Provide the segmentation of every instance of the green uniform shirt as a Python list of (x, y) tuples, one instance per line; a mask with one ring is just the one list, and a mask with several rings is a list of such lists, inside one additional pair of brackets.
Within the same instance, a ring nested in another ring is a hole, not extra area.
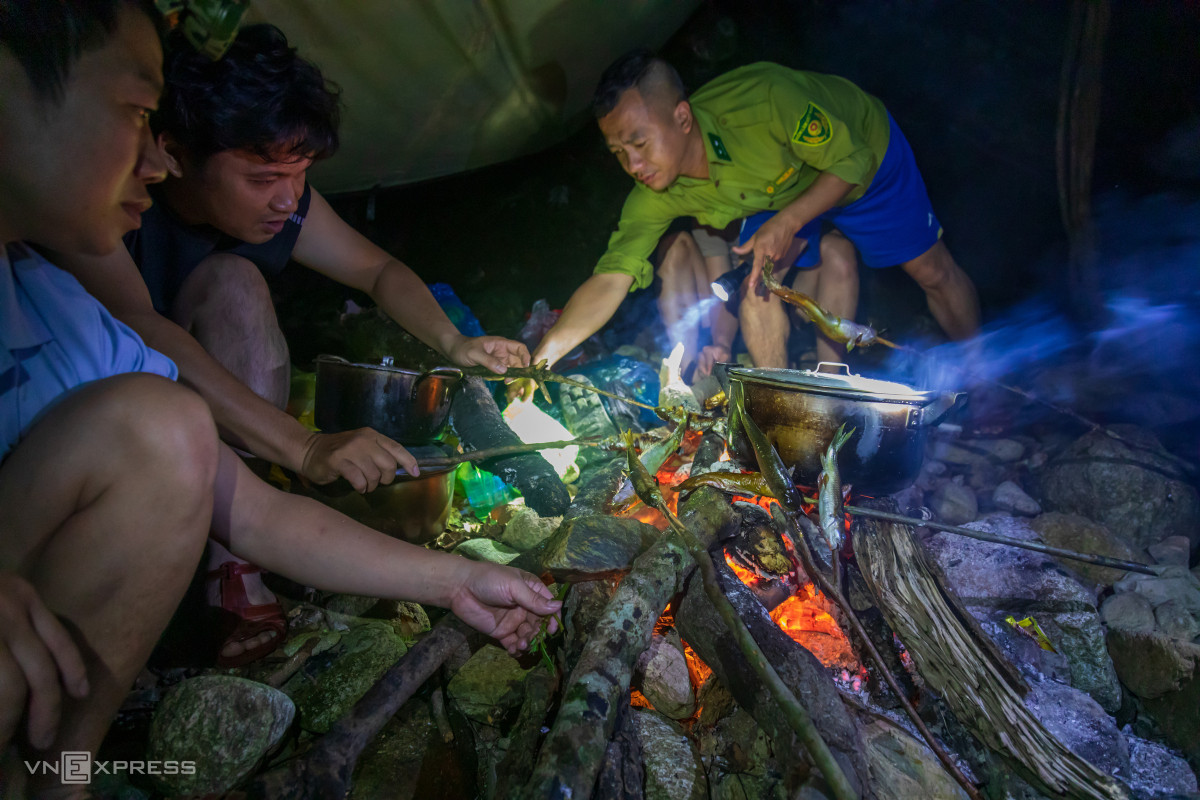
[(887, 151), (890, 123), (884, 104), (844, 78), (790, 69), (766, 62), (740, 67), (702, 86), (689, 100), (708, 155), (709, 179), (680, 177), (662, 193), (637, 184), (622, 209), (620, 222), (594, 272), (628, 274), (634, 278), (634, 290), (651, 284), (654, 270), (648, 259), (674, 218), (692, 215), (702, 224), (718, 228), (757, 212), (782, 209), (812, 184), (821, 172), (830, 172), (855, 186), (840, 204), (846, 205), (864, 195)]

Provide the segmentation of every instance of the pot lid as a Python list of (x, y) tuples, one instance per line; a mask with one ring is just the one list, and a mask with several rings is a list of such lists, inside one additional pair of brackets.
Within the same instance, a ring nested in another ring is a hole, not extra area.
[(862, 399), (873, 399), (894, 402), (905, 402), (922, 405), (927, 404), (939, 396), (938, 392), (916, 389), (904, 384), (851, 374), (847, 365), (833, 362), (822, 362), (813, 370), (797, 370), (773, 368), (730, 368), (729, 376), (745, 382), (792, 390), (814, 390), (823, 393)]

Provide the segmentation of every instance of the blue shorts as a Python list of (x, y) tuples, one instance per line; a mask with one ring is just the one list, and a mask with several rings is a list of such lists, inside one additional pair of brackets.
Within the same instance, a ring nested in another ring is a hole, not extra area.
[[(855, 245), (867, 267), (880, 268), (904, 263), (928, 251), (941, 238), (942, 228), (933, 210), (911, 149), (896, 123), (889, 114), (890, 138), (885, 156), (865, 195), (847, 206), (832, 208), (803, 227), (795, 236), (809, 242), (794, 264), (804, 270), (816, 266), (820, 260), (820, 243), (824, 221), (828, 221)], [(745, 243), (775, 211), (757, 213), (744, 219), (738, 243)]]

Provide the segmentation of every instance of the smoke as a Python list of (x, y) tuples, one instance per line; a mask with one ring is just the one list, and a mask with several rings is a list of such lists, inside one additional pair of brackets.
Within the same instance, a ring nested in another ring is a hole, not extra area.
[[(921, 357), (899, 353), (885, 364), (892, 375), (926, 388), (946, 390), (976, 387), (991, 381), (1018, 385), (1047, 401), (1066, 406), (1103, 423), (1128, 422), (1159, 429), (1161, 439), (1165, 428), (1184, 426), (1200, 438), (1200, 201), (1179, 195), (1157, 195), (1138, 199), (1115, 193), (1101, 198), (1096, 205), (1099, 264), (1098, 282), (1103, 296), (1104, 313), (1088, 327), (1072, 320), (1063, 298), (1045, 292), (986, 324), (980, 336), (970, 342), (942, 344)], [(1046, 260), (1046, 269), (1063, 269), (1062, 264)], [(1190, 433), (1178, 444), (1191, 448)]]
[(688, 333), (697, 331), (702, 321), (705, 320), (714, 307), (721, 301), (710, 295), (702, 298), (688, 309), (676, 323), (671, 325), (664, 325), (666, 332), (666, 340), (661, 343), (664, 353), (677, 343), (685, 341), (688, 337)]

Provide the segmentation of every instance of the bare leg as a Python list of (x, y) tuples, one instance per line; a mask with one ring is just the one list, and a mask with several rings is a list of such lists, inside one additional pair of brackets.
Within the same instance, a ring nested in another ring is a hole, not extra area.
[[(57, 736), (50, 748), (29, 757), (56, 761), (63, 750), (95, 752), (127, 691), (187, 587), (201, 553), (210, 522), (217, 457), (217, 434), (205, 402), (188, 390), (157, 376), (126, 374), (83, 387), (54, 407), (0, 467), (0, 570), (14, 571), (30, 582), (47, 607), (65, 621), (85, 659), (91, 692), (82, 701), (65, 697)], [(52, 775), (48, 786), (31, 785), (33, 790), (70, 796)]]
[(279, 326), (266, 282), (255, 265), (244, 258), (226, 254), (209, 256), (200, 263), (183, 284), (173, 309), (174, 320), (193, 335), (206, 351), (256, 393), (281, 408), (286, 406), (289, 391), (290, 369), (287, 343)]
[[(760, 295), (749, 295), (743, 282), (738, 319), (742, 329), (743, 340), (755, 366), (773, 368), (788, 368), (787, 345), (790, 328), (790, 322), (782, 302), (777, 296), (770, 292), (760, 283)], [(777, 262), (777, 269), (792, 265), (801, 252), (805, 242), (801, 240), (795, 240), (784, 257)]]
[(936, 244), (920, 256), (902, 265), (904, 270), (924, 289), (930, 311), (945, 333), (953, 340), (968, 339), (979, 331), (980, 313), (978, 296), (973, 282), (956, 263), (943, 242), (939, 240)]
[[(288, 346), (279, 327), (268, 287), (257, 267), (245, 258), (218, 253), (203, 260), (183, 284), (173, 310), (175, 321), (190, 332), (211, 356), (259, 395), (281, 408), (286, 405), (289, 392), (290, 368)], [(275, 598), (264, 585), (260, 573), (241, 575), (249, 603), (258, 605), (273, 602)], [(229, 641), (220, 650), (221, 657), (232, 658), (275, 637), (272, 631), (244, 641)], [(208, 559), (210, 572), (228, 562), (245, 563), (214, 542), (210, 546)], [(221, 606), (220, 581), (210, 580), (207, 589), (208, 604), (215, 607)]]
[[(853, 320), (857, 309), (859, 284), (857, 258), (853, 245), (840, 233), (832, 230), (821, 238), (821, 259), (816, 268), (799, 272), (793, 284), (794, 289), (811, 297), (824, 309), (840, 317)], [(816, 351), (819, 361), (845, 362), (846, 352), (843, 344), (833, 342), (817, 332)]]
[(666, 247), (658, 269), (662, 282), (662, 289), (658, 299), (658, 306), (671, 346), (678, 342), (684, 343), (684, 353), (681, 365), (681, 372), (696, 358), (701, 314), (697, 308), (701, 299), (711, 294), (706, 290), (707, 274), (703, 258), (691, 235), (684, 231), (664, 237), (660, 247)]

